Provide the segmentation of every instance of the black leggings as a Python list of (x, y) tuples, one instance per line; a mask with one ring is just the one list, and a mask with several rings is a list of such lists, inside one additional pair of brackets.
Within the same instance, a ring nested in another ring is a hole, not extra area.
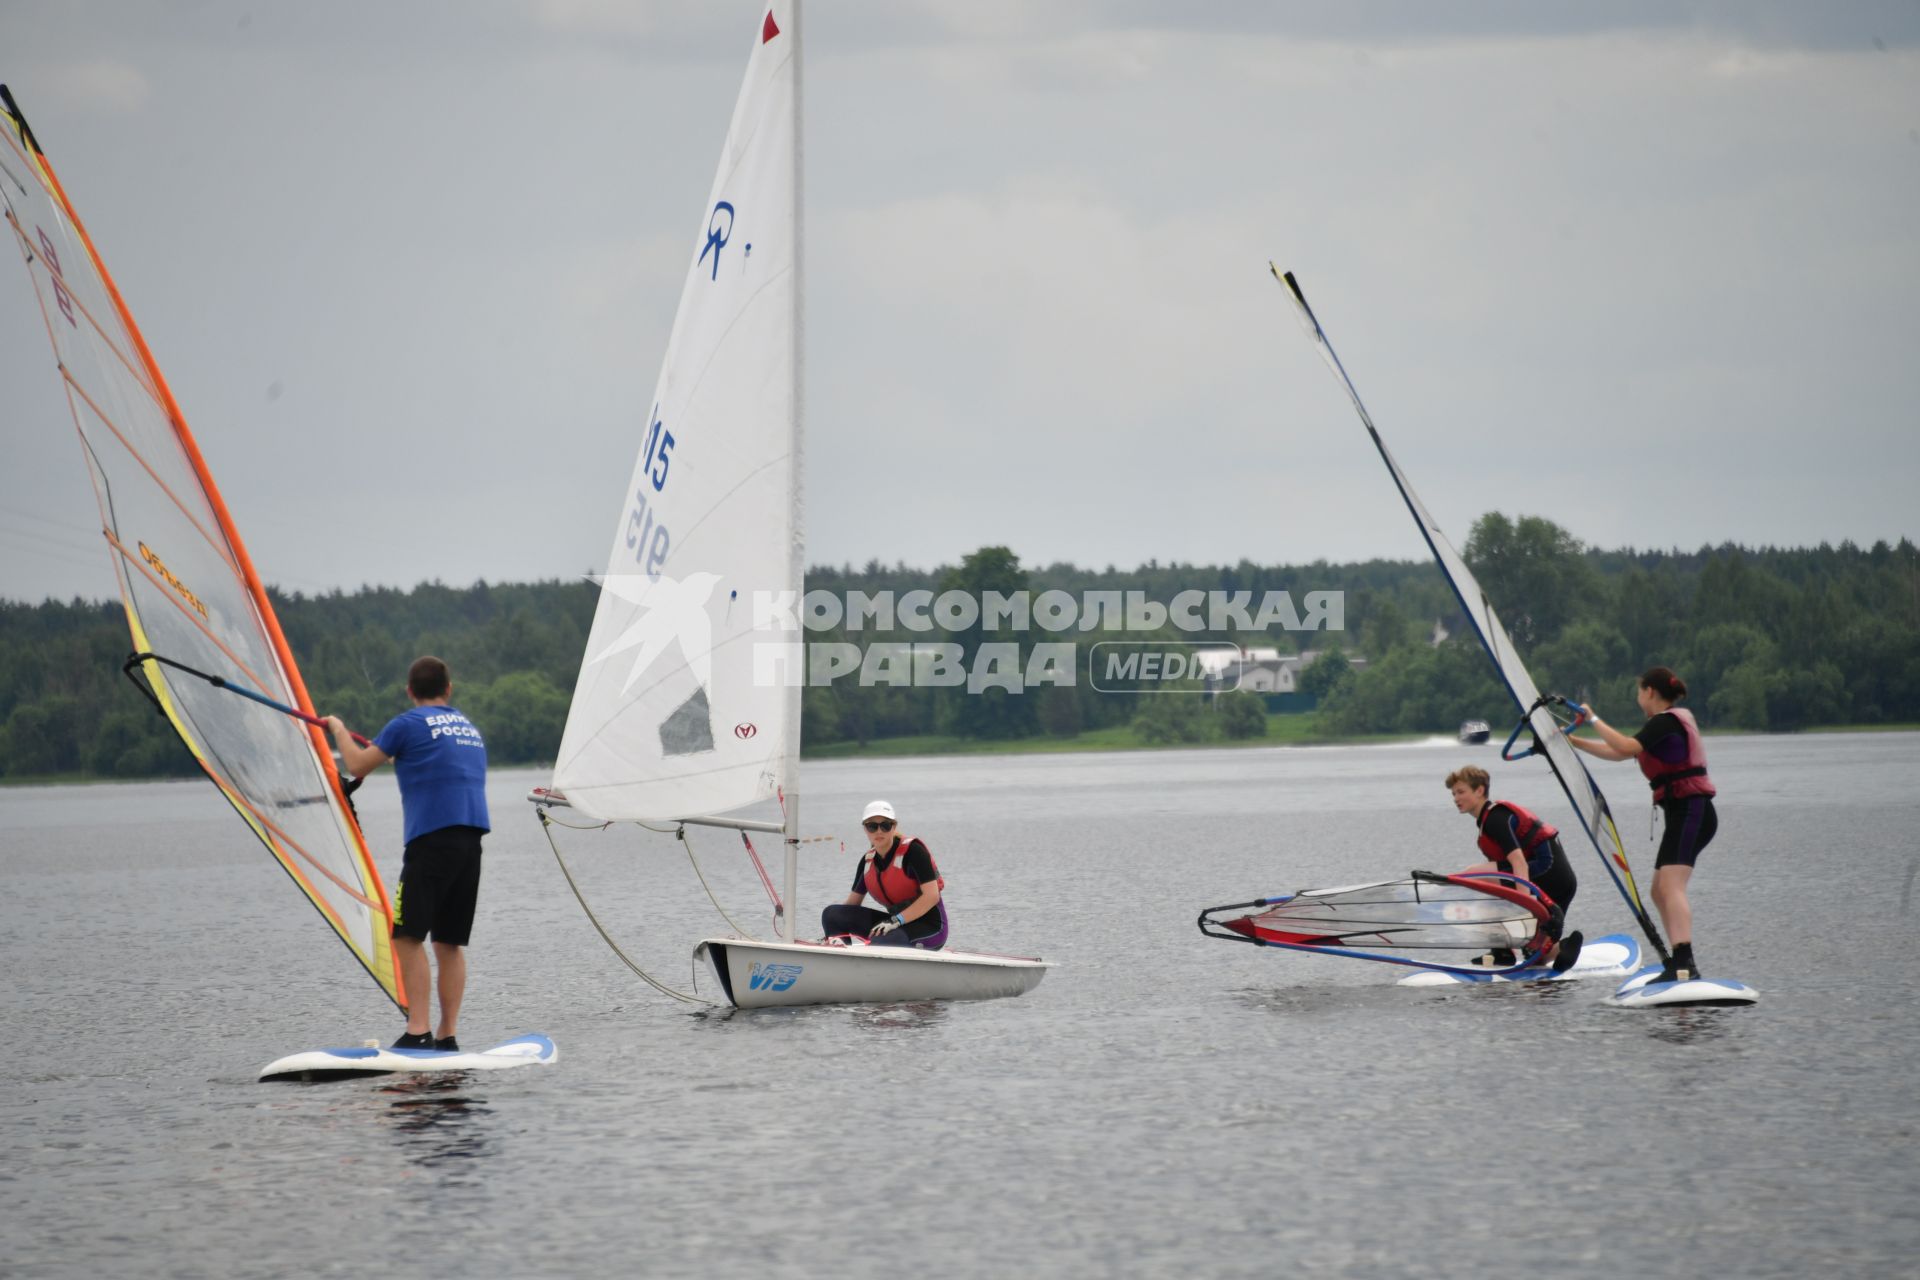
[(1547, 922), (1544, 928), (1549, 937), (1558, 940), (1564, 928), (1565, 918), (1578, 887), (1577, 878), (1570, 865), (1563, 845), (1557, 836), (1545, 846), (1553, 859), (1546, 870), (1531, 877), (1532, 881), (1552, 899), (1559, 912)]
[(1717, 814), (1711, 797), (1693, 796), (1661, 803), (1664, 830), (1656, 862), (1656, 868), (1672, 865), (1694, 866), (1698, 856), (1713, 839), (1717, 831)]

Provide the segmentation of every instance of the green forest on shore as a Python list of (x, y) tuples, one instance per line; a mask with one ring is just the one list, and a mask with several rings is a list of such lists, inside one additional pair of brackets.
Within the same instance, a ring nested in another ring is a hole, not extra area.
[[(1023, 566), (1011, 549), (986, 546), (952, 567), (814, 567), (807, 576), (809, 592), (997, 592), (1134, 593), (1163, 605), (1180, 593), (1344, 592), (1343, 630), (1115, 630), (1119, 618), (1100, 616), (1096, 629), (1050, 634), (1037, 628), (877, 629), (809, 631), (810, 645), (950, 642), (971, 659), (985, 645), (1074, 641), (1077, 670), (1066, 680), (1018, 691), (862, 683), (858, 671), (805, 691), (804, 747), (810, 756), (976, 750), (1109, 749), (1188, 743), (1340, 741), (1379, 735), (1450, 733), (1469, 717), (1509, 723), (1511, 706), (1446, 580), (1431, 562), (1206, 566), (1150, 563), (1133, 569)], [(1634, 724), (1633, 677), (1650, 664), (1676, 668), (1693, 690), (1688, 702), (1708, 730), (1776, 731), (1920, 723), (1920, 555), (1911, 541), (1798, 549), (1719, 547), (1688, 551), (1591, 550), (1547, 519), (1490, 514), (1477, 521), (1463, 550), (1542, 688), (1593, 703), (1611, 721)], [(585, 581), (366, 589), (317, 595), (271, 593), (315, 706), (369, 735), (405, 706), (404, 669), (421, 652), (441, 655), (454, 671), (456, 704), (483, 729), (494, 764), (549, 761), (557, 749), (599, 588)], [(197, 767), (160, 715), (120, 674), (130, 641), (119, 603), (78, 601), (0, 604), (0, 780), (191, 775)], [(1092, 643), (1122, 636), (1129, 640), (1223, 642), (1324, 655), (1299, 677), (1311, 712), (1275, 715), (1251, 692), (1162, 696), (1093, 687)]]

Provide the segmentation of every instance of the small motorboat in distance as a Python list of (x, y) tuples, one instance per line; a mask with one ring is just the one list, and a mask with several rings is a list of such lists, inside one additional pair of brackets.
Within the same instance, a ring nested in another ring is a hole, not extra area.
[(1480, 745), (1489, 742), (1491, 730), (1487, 721), (1474, 719), (1461, 722), (1457, 737), (1462, 744), (1471, 745)]

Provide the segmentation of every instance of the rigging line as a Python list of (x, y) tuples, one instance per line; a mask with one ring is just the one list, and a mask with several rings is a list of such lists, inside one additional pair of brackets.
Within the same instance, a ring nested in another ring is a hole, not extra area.
[(777, 917), (784, 914), (784, 907), (772, 882), (747, 832), (742, 830), (740, 834), (742, 841), (770, 899)]
[(94, 531), (92, 526), (46, 516), (35, 512), (22, 509), (16, 509), (0, 513), (0, 520), (31, 521), (74, 533), (90, 539)]
[(8, 528), (0, 522), (0, 537), (31, 549), (31, 554), (42, 555), (57, 552), (68, 552), (78, 555), (83, 553), (86, 561), (97, 564), (97, 551), (91, 550), (92, 544), (90, 538), (84, 543), (74, 539), (22, 529)]
[(542, 806), (539, 815), (542, 826), (564, 878), (592, 925), (623, 964), (649, 985), (666, 995), (683, 1002), (718, 1007), (719, 1003), (694, 994), (679, 991), (654, 978), (630, 959), (610, 935), (590, 907), (565, 862), (551, 833), (551, 826), (556, 825)]
[(758, 941), (757, 937), (737, 923), (722, 906), (703, 873), (695, 856), (684, 826), (675, 831), (675, 835), (685, 848), (696, 875), (716, 910), (726, 922), (737, 934), (746, 939)]
[[(195, 514), (156, 470), (72, 374), (63, 361), (60, 365), (61, 377), (140, 466), (208, 544), (236, 578), (243, 578), (230, 546), (224, 537), (217, 537), (203, 526)], [(86, 433), (79, 421), (79, 414), (75, 412), (75, 425), (85, 439)], [(169, 422), (166, 429), (171, 433), (172, 428)], [(179, 443), (175, 435), (172, 442)]]

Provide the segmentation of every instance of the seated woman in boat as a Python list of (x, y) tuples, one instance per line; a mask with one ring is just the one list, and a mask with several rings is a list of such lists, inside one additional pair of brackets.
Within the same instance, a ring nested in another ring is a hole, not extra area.
[(1614, 761), (1634, 759), (1652, 787), (1654, 803), (1661, 810), (1664, 829), (1652, 886), (1652, 897), (1672, 944), (1672, 957), (1657, 981), (1701, 977), (1691, 946), (1691, 912), (1687, 889), (1697, 858), (1718, 831), (1713, 798), (1718, 792), (1708, 776), (1701, 736), (1691, 712), (1675, 705), (1688, 694), (1685, 682), (1667, 667), (1652, 667), (1639, 678), (1636, 699), (1647, 723), (1631, 737), (1606, 724), (1589, 708), (1583, 709), (1600, 740), (1568, 736), (1573, 746), (1597, 758)]
[[(1490, 774), (1481, 767), (1469, 765), (1450, 773), (1445, 780), (1458, 812), (1474, 816), (1478, 830), (1478, 846), (1487, 859), (1466, 868), (1460, 874), (1503, 872), (1531, 882), (1550, 898), (1556, 909), (1542, 928), (1553, 942), (1542, 958), (1557, 972), (1564, 972), (1575, 963), (1585, 939), (1578, 930), (1562, 938), (1566, 912), (1577, 891), (1578, 883), (1556, 829), (1516, 803), (1489, 800)], [(1504, 967), (1516, 962), (1512, 951), (1498, 950), (1483, 958), (1484, 963)]]
[[(931, 950), (942, 948), (948, 937), (948, 921), (941, 893), (944, 883), (926, 845), (919, 838), (896, 834), (897, 814), (888, 801), (876, 800), (867, 805), (861, 821), (871, 847), (858, 865), (848, 897), (823, 909), (822, 928), (828, 938), (847, 935), (865, 936), (873, 945), (918, 947)], [(868, 896), (881, 906), (878, 910), (862, 905)]]

